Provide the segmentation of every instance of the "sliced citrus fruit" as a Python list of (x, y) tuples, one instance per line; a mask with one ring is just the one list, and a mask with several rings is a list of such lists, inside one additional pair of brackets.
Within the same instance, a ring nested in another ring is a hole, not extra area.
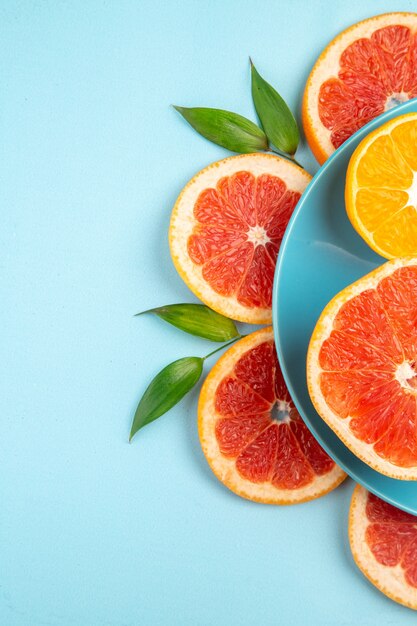
[(201, 390), (198, 412), (199, 436), (204, 453), (215, 475), (231, 490), (241, 496), (259, 502), (275, 504), (290, 504), (306, 501), (323, 495), (337, 486), (345, 478), (345, 474), (323, 450), (305, 425), (293, 404), (283, 379), (276, 355), (272, 327), (266, 327), (249, 335), (235, 344), (221, 357), (208, 376)]
[(417, 480), (417, 257), (389, 261), (342, 291), (326, 306), (317, 323), (310, 342), (307, 359), (307, 378), (310, 395), (316, 410), (347, 446), (360, 458), (379, 472), (398, 479)]
[(357, 485), (352, 496), (349, 518), (349, 537), (351, 548), (355, 562), (367, 578), (381, 591), (393, 600), (414, 609), (417, 609), (417, 517), (394, 507), (370, 493), (361, 486)]
[(172, 259), (180, 275), (192, 291), (205, 303), (216, 311), (236, 320), (251, 323), (267, 323), (271, 322), (272, 286), (276, 261), (281, 241), (288, 221), (300, 197), (311, 177), (307, 172), (287, 160), (270, 155), (257, 153), (230, 157), (212, 164), (198, 173), (183, 189), (174, 207), (171, 219), (169, 237)]
[(398, 104), (417, 96), (417, 13), (387, 13), (359, 22), (341, 33), (325, 48), (313, 68), (306, 84), (302, 108), (303, 126), (309, 146), (319, 162), (323, 163), (348, 137), (376, 116)]
[(359, 144), (352, 156), (347, 171), (345, 195), (347, 213), (355, 229), (376, 252), (387, 259), (402, 256), (417, 255), (417, 113), (410, 113), (393, 119), (371, 133)]

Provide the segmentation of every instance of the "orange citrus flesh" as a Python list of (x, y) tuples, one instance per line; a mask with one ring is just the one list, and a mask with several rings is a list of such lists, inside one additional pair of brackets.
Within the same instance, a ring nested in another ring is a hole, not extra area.
[(417, 481), (417, 258), (391, 260), (342, 291), (325, 308), (316, 325), (309, 346), (307, 360), (307, 376), (310, 395), (316, 410), (351, 450), (360, 458), (378, 471), (391, 477)]
[(347, 213), (355, 229), (374, 250), (385, 258), (394, 258), (400, 256), (417, 255), (417, 113), (410, 113), (396, 118), (370, 133), (358, 146), (352, 156), (347, 171), (345, 195)]
[(202, 301), (215, 310), (231, 318), (250, 323), (266, 323), (271, 322), (272, 289), (275, 266), (280, 244), (288, 221), (300, 197), (311, 177), (308, 173), (282, 158), (260, 153), (231, 157), (212, 164), (197, 174), (186, 186), (180, 195), (173, 210), (169, 235), (172, 259), (179, 273), (189, 287)]
[(381, 591), (393, 600), (417, 610), (417, 517), (394, 507), (357, 485), (353, 493), (349, 517), (349, 538), (352, 552), (356, 563), (367, 578)]
[(276, 354), (272, 328), (267, 327), (249, 335), (232, 346), (219, 360), (208, 376), (201, 390), (198, 412), (200, 441), (205, 455), (214, 473), (226, 486), (239, 495), (258, 502), (281, 504), (288, 504), (306, 501), (323, 495), (338, 485), (345, 478), (345, 474), (323, 450), (303, 422), (292, 401), (282, 376)]
[(327, 46), (312, 69), (305, 88), (302, 110), (303, 125), (307, 140), (318, 161), (322, 163), (352, 134), (376, 116), (400, 103), (417, 96), (417, 14), (404, 12), (379, 15), (357, 23), (341, 33)]

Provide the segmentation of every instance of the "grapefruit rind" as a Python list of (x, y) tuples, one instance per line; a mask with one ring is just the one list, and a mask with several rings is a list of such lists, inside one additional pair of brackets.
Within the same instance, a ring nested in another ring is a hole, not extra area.
[(388, 567), (381, 564), (376, 560), (366, 541), (365, 534), (369, 521), (366, 514), (366, 509), (368, 493), (362, 486), (356, 485), (352, 495), (349, 516), (349, 540), (352, 553), (355, 563), (369, 581), (385, 595), (396, 602), (416, 610), (417, 606), (417, 589), (412, 587), (405, 582), (404, 571), (400, 564), (394, 567)]
[[(390, 135), (395, 128), (404, 123), (417, 120), (417, 113), (409, 113), (397, 117), (370, 133), (362, 140), (353, 153), (349, 163), (346, 176), (345, 195), (345, 202), (347, 214), (353, 226), (358, 233), (375, 252), (385, 258), (390, 259), (394, 258), (399, 255), (392, 255), (381, 247), (376, 244), (372, 234), (366, 228), (358, 215), (356, 207), (356, 195), (361, 188), (358, 184), (357, 177), (357, 171), (361, 160), (376, 139), (384, 135)], [(389, 181), (386, 187), (389, 188)]]
[(394, 24), (407, 26), (417, 31), (417, 13), (401, 12), (392, 12), (383, 14), (366, 19), (351, 26), (337, 35), (323, 51), (316, 62), (307, 80), (302, 103), (302, 122), (307, 141), (312, 152), (319, 163), (323, 164), (326, 160), (335, 150), (330, 138), (332, 132), (324, 126), (320, 119), (318, 108), (318, 96), (321, 85), (328, 79), (332, 77), (337, 77), (340, 68), (339, 62), (342, 52), (351, 44), (362, 37), (367, 37), (377, 29)]
[(280, 489), (269, 483), (253, 483), (241, 476), (237, 470), (235, 463), (236, 459), (227, 458), (221, 454), (215, 434), (215, 423), (219, 416), (215, 408), (215, 395), (219, 384), (225, 376), (231, 372), (235, 364), (242, 354), (249, 350), (266, 341), (270, 341), (274, 339), (272, 327), (266, 327), (255, 332), (240, 340), (235, 344), (220, 358), (207, 377), (201, 390), (198, 407), (198, 428), (201, 445), (206, 458), (213, 472), (220, 481), (233, 492), (242, 497), (259, 503), (286, 505), (305, 502), (322, 496), (334, 489), (346, 478), (346, 474), (336, 465), (326, 474), (322, 476), (316, 476), (310, 484), (297, 489)]
[(197, 198), (204, 189), (215, 187), (220, 178), (231, 175), (243, 170), (249, 171), (255, 176), (266, 174), (274, 175), (282, 179), (290, 190), (302, 193), (311, 179), (310, 174), (301, 168), (285, 159), (272, 155), (257, 153), (233, 156), (213, 163), (196, 174), (183, 189), (176, 202), (172, 213), (169, 231), (169, 242), (172, 259), (178, 273), (193, 293), (208, 306), (217, 312), (235, 320), (248, 323), (261, 324), (271, 323), (272, 315), (271, 308), (249, 307), (243, 305), (233, 296), (223, 296), (215, 291), (204, 279), (202, 275), (202, 266), (195, 264), (188, 255), (187, 246), (188, 240), (196, 223), (193, 212)]
[(345, 445), (360, 459), (377, 471), (387, 476), (402, 480), (417, 480), (417, 467), (400, 467), (380, 457), (373, 449), (373, 444), (368, 444), (356, 438), (349, 428), (350, 417), (341, 419), (327, 404), (320, 387), (319, 377), (322, 370), (319, 363), (319, 355), (321, 347), (333, 330), (333, 322), (340, 309), (347, 301), (368, 289), (375, 289), (381, 280), (390, 275), (396, 270), (405, 266), (417, 265), (417, 257), (407, 257), (399, 258), (387, 262), (344, 289), (331, 300), (324, 309), (317, 322), (309, 344), (307, 356), (307, 383), (310, 397), (317, 412)]

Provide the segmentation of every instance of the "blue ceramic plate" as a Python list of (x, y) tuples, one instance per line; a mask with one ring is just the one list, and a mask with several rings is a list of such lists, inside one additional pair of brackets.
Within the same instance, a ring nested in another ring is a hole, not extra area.
[(295, 404), (305, 421), (320, 443), (336, 462), (355, 480), (385, 500), (413, 514), (417, 514), (417, 482), (391, 479), (376, 472), (353, 455), (324, 422), (316, 412), (309, 397), (306, 380), (306, 357), (308, 344), (316, 322), (323, 308), (335, 294), (385, 261), (373, 252), (357, 234), (351, 225), (345, 212), (344, 195), (345, 176), (348, 163), (355, 148), (367, 134), (387, 121), (407, 112), (417, 112), (417, 99), (413, 99), (383, 114), (366, 125), (344, 143), (326, 162), (317, 173), (304, 193), (291, 219), (281, 246), (275, 277), (273, 300), (273, 323), (279, 359), (285, 379)]

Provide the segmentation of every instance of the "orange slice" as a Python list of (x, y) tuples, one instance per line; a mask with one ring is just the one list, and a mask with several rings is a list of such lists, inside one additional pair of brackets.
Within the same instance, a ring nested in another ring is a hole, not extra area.
[(183, 189), (174, 207), (170, 224), (169, 239), (172, 258), (177, 271), (192, 291), (206, 304), (216, 311), (239, 321), (262, 324), (271, 322), (272, 287), (276, 261), (281, 241), (288, 221), (311, 176), (304, 170), (284, 159), (270, 155), (257, 153), (231, 157), (212, 164), (198, 173)]
[(293, 404), (283, 379), (276, 355), (272, 327), (267, 327), (249, 335), (232, 346), (219, 360), (206, 379), (201, 391), (198, 410), (199, 435), (203, 451), (211, 468), (220, 481), (238, 495), (258, 502), (276, 504), (290, 504), (307, 501), (322, 496), (340, 484), (345, 477), (344, 473), (318, 444), (302, 420)]
[(417, 517), (398, 509), (365, 490), (362, 486), (357, 485), (352, 496), (349, 518), (349, 540), (355, 562), (367, 578), (381, 591), (391, 599), (413, 609), (417, 609)]
[(317, 323), (310, 342), (307, 358), (307, 376), (309, 392), (316, 410), (347, 446), (362, 460), (379, 472), (398, 479), (417, 481), (417, 258), (394, 259), (386, 263), (341, 292), (326, 306)]
[(305, 134), (311, 149), (318, 161), (322, 163), (352, 134), (376, 116), (398, 104), (417, 96), (417, 14), (404, 12), (379, 15), (357, 23), (341, 33), (325, 48), (313, 68), (307, 81), (302, 106), (302, 117)]
[(354, 227), (372, 249), (385, 258), (413, 255), (417, 255), (417, 113), (410, 113), (396, 118), (370, 133), (358, 146), (352, 156), (347, 171), (345, 196), (347, 213)]

